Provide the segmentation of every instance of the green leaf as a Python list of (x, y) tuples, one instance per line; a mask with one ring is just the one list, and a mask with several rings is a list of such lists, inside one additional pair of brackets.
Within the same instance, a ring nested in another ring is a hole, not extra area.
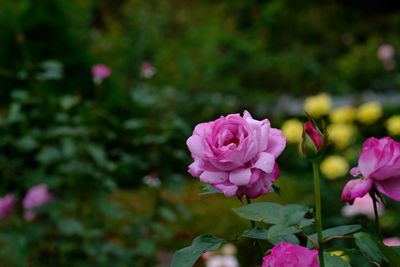
[[(323, 230), (322, 232), (323, 238), (324, 239), (334, 236), (341, 236), (353, 233), (361, 229), (361, 225), (342, 225), (344, 226), (339, 226)], [(316, 233), (309, 236), (315, 240), (319, 239), (318, 238), (317, 233)], [(312, 243), (309, 241), (308, 240), (307, 247), (310, 248), (314, 247)]]
[(220, 193), (222, 194), (222, 192), (214, 187), (210, 185), (203, 185), (202, 187), (201, 185), (201, 189), (204, 191), (199, 194), (200, 195), (205, 195), (209, 194)]
[(299, 245), (300, 244), (299, 240), (294, 234), (290, 234), (290, 235), (279, 236), (272, 238), (268, 239), (268, 240), (271, 244), (276, 245), (282, 242), (285, 242), (290, 243), (295, 245)]
[(242, 234), (241, 236), (244, 237), (255, 239), (269, 240), (268, 239), (268, 232), (266, 229), (256, 226), (256, 227)]
[(291, 204), (287, 205), (282, 208), (280, 213), (281, 223), (287, 226), (298, 224), (304, 217), (308, 210), (308, 208), (304, 206), (295, 204)]
[(85, 232), (85, 230), (80, 222), (74, 219), (66, 219), (61, 221), (60, 221), (58, 225), (60, 232), (66, 235), (73, 235), (84, 236)]
[(280, 215), (280, 210), (282, 207), (282, 205), (276, 203), (268, 202), (256, 202), (258, 203), (253, 203), (237, 208), (233, 208), (233, 210), (237, 215), (241, 217), (249, 220), (263, 222), (271, 224), (277, 224), (281, 222)]
[(314, 223), (314, 219), (309, 219), (305, 218), (301, 220), (299, 224), (300, 229), (301, 228), (304, 228), (305, 227), (313, 224)]
[(360, 249), (361, 251), (366, 257), (375, 262), (380, 263), (383, 259), (381, 254), (379, 248), (376, 243), (369, 234), (362, 232), (354, 234), (356, 246), (357, 245)]
[(271, 226), (268, 231), (268, 238), (271, 239), (278, 236), (283, 236), (292, 234), (300, 232), (300, 230), (292, 226), (289, 226), (289, 227), (282, 224), (278, 224)]
[(328, 252), (324, 252), (324, 258), (325, 266), (328, 267), (351, 267), (351, 265), (346, 261), (340, 257), (335, 255), (332, 255)]
[(227, 242), (224, 239), (218, 238), (212, 235), (206, 234), (197, 237), (194, 239), (191, 246), (179, 250), (175, 252), (172, 260), (171, 267), (191, 267), (197, 260), (202, 254), (208, 251), (213, 251), (219, 248), (223, 244)]
[(281, 236), (277, 236), (272, 238), (268, 238), (268, 232), (266, 229), (256, 226), (256, 227), (247, 232), (244, 233), (240, 236), (249, 238), (256, 239), (268, 240), (271, 244), (276, 245), (282, 242), (287, 242), (293, 244), (299, 245), (299, 241), (297, 237), (293, 234)]
[(400, 251), (399, 249), (400, 247), (389, 247), (379, 242), (375, 241), (377, 244), (381, 252), (387, 259), (390, 267), (396, 267), (400, 266)]

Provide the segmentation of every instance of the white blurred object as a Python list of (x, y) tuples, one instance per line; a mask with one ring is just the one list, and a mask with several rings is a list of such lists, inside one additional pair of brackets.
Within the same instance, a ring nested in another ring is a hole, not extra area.
[(150, 173), (150, 174), (145, 176), (143, 179), (143, 183), (151, 187), (157, 188), (161, 186), (161, 181), (156, 173)]
[(206, 267), (239, 267), (239, 264), (237, 259), (236, 258), (236, 257), (229, 255), (217, 255), (219, 256), (214, 256), (209, 259), (206, 263)]

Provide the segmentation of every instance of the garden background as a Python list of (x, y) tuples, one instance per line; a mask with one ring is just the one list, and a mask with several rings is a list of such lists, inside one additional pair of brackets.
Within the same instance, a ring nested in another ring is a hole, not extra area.
[[(343, 105), (353, 107), (354, 115), (333, 138), (328, 154), (342, 157), (323, 172), (322, 195), (324, 227), (357, 223), (371, 229), (374, 223), (364, 214), (348, 217), (342, 215), (341, 190), (349, 178), (348, 169), (356, 165), (362, 142), (369, 136), (381, 137), (389, 135), (398, 141), (400, 132), (399, 106), (400, 3), (388, 1), (251, 1), (105, 0), (1, 0), (0, 9), (0, 197), (12, 192), (17, 202), (14, 212), (0, 221), (0, 261), (10, 266), (169, 266), (174, 251), (189, 245), (194, 237), (202, 233), (209, 233), (232, 240), (249, 227), (246, 221), (235, 216), (231, 208), (241, 206), (240, 201), (217, 194), (200, 195), (202, 185), (187, 173), (187, 167), (192, 161), (185, 143), (195, 125), (231, 113), (241, 113), (246, 109), (257, 119), (270, 118), (272, 127), (281, 128), (288, 119), (298, 118), (286, 133), (292, 137), (278, 162), (282, 173), (276, 184), (281, 187), (281, 196), (271, 193), (258, 199), (313, 206), (313, 184), (310, 164), (299, 154), (296, 123), (304, 119), (302, 112), (303, 102), (307, 97), (324, 92), (316, 102), (315, 114), (333, 125), (335, 121), (326, 108), (332, 103), (332, 110)], [(40, 215), (34, 220), (25, 220), (21, 202), (28, 189), (39, 184), (46, 184), (54, 199), (34, 210)], [(398, 236), (400, 231), (400, 205), (386, 198), (386, 206), (381, 221), (384, 237)], [(257, 266), (261, 264), (251, 240), (242, 238), (234, 243), (241, 266)], [(352, 266), (369, 266), (363, 256), (345, 250), (355, 244), (350, 240), (337, 240), (330, 246), (345, 251)], [(111, 68), (111, 76), (98, 80), (94, 79), (90, 69), (96, 64), (103, 64)], [(369, 100), (377, 100), (362, 113), (358, 107)]]

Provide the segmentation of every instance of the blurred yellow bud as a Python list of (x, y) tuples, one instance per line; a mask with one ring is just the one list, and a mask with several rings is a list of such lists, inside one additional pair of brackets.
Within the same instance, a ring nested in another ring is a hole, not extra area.
[(225, 255), (235, 255), (237, 252), (237, 250), (235, 246), (231, 244), (227, 243), (228, 244), (224, 244), (221, 248), (221, 253)]
[(382, 108), (379, 102), (367, 102), (359, 107), (357, 113), (357, 119), (361, 122), (365, 124), (371, 124), (377, 121), (382, 115)]
[(286, 137), (288, 142), (294, 143), (299, 142), (302, 140), (302, 136), (303, 126), (301, 122), (297, 119), (290, 119), (286, 121), (285, 121), (282, 126), (282, 135)]
[(339, 177), (345, 176), (348, 173), (349, 169), (349, 165), (345, 158), (340, 156), (334, 155), (325, 158), (321, 163), (320, 168), (322, 173), (326, 178), (331, 179), (335, 179)]
[(395, 116), (391, 116), (386, 122), (386, 127), (388, 131), (389, 135), (393, 136), (398, 135), (400, 135), (400, 115), (393, 115)]
[(348, 256), (342, 254), (344, 254), (344, 251), (340, 250), (336, 250), (338, 251), (333, 251), (329, 252), (331, 253), (331, 256), (338, 256), (345, 260), (345, 261), (350, 262), (350, 260)]
[(304, 106), (304, 110), (313, 117), (317, 118), (328, 113), (331, 107), (331, 100), (329, 96), (325, 93), (322, 93), (315, 96), (308, 97), (305, 101)]
[(351, 125), (347, 124), (332, 124), (327, 127), (328, 137), (328, 138), (337, 148), (342, 149), (348, 147), (353, 136), (355, 132), (355, 127)]
[(353, 107), (349, 106), (344, 106), (342, 107), (337, 108), (333, 110), (332, 110), (329, 116), (332, 123), (349, 123), (353, 122), (355, 118), (357, 113), (357, 109)]

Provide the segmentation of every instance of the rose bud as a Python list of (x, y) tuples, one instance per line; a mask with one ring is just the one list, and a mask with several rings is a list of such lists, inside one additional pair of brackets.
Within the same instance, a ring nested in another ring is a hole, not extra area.
[(325, 130), (325, 128), (321, 133), (321, 130), (317, 127), (312, 119), (311, 120), (311, 121), (306, 122), (304, 126), (303, 133), (303, 138), (301, 146), (302, 148), (303, 154), (307, 156), (309, 158), (316, 158), (320, 156), (325, 152), (327, 145), (327, 134)]

